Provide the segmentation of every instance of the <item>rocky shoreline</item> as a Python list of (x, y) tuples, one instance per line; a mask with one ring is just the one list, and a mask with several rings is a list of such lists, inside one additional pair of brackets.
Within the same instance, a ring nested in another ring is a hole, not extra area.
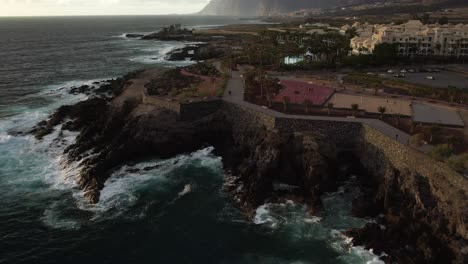
[(451, 210), (440, 211), (441, 202), (433, 195), (424, 178), (411, 172), (393, 170), (377, 177), (366, 172), (355, 153), (343, 152), (325, 134), (307, 131), (286, 131), (272, 130), (254, 122), (232, 123), (232, 114), (224, 108), (213, 114), (194, 120), (184, 120), (175, 112), (144, 103), (137, 93), (131, 93), (132, 83), (146, 72), (134, 72), (116, 80), (107, 82), (91, 92), (88, 86), (72, 89), (71, 93), (93, 93), (90, 99), (73, 105), (60, 107), (49, 119), (38, 124), (31, 132), (39, 139), (49, 134), (61, 124), (61, 129), (79, 132), (76, 143), (65, 150), (70, 162), (80, 161), (82, 166), (78, 181), (90, 203), (98, 203), (100, 191), (113, 171), (123, 165), (135, 163), (146, 157), (169, 158), (179, 154), (192, 152), (209, 145), (215, 147), (217, 155), (222, 156), (226, 171), (230, 171), (232, 176), (226, 178), (225, 190), (232, 194), (233, 200), (251, 217), (256, 208), (265, 203), (289, 198), (308, 204), (312, 214), (321, 211), (321, 196), (327, 192), (335, 191), (352, 175), (358, 175), (365, 195), (353, 201), (353, 213), (359, 217), (371, 217), (377, 221), (360, 229), (347, 231), (355, 245), (363, 245), (367, 248), (373, 248), (375, 252), (389, 254), (383, 259), (389, 263), (466, 263), (467, 244), (465, 239), (456, 235), (455, 231), (446, 229)]

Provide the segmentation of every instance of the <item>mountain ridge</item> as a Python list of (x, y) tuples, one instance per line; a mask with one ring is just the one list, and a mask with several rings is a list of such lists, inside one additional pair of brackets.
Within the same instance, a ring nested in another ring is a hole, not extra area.
[[(304, 9), (328, 9), (365, 5), (372, 6), (372, 4), (378, 4), (382, 7), (382, 0), (292, 0), (212, 0), (197, 14), (202, 15), (235, 16), (243, 17), (262, 16), (266, 16), (274, 14), (281, 14), (288, 13)], [(454, 5), (467, 5), (466, 0), (399, 0), (392, 3), (398, 5), (418, 5), (433, 6), (438, 8), (446, 6), (450, 7)]]
[(293, 1), (287, 0), (213, 0), (198, 14), (205, 15), (238, 16), (262, 16), (277, 13), (281, 13), (292, 12), (300, 9), (317, 8), (329, 8), (333, 7), (377, 2), (377, 0), (297, 0)]

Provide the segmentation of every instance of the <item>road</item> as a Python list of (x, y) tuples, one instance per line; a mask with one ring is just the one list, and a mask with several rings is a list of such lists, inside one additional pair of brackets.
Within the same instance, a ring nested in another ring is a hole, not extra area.
[(308, 120), (334, 121), (337, 122), (356, 122), (365, 124), (379, 131), (390, 138), (397, 140), (402, 144), (407, 145), (409, 144), (410, 135), (377, 119), (347, 118), (337, 117), (291, 115), (279, 112), (247, 102), (243, 100), (244, 85), (244, 81), (241, 77), (243, 72), (243, 68), (239, 66), (239, 71), (232, 71), (232, 77), (229, 81), (223, 98), (226, 101), (269, 115), (280, 118), (284, 118)]

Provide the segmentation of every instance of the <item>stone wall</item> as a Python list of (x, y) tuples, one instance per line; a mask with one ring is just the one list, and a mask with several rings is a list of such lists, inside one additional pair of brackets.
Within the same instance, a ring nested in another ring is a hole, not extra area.
[(361, 133), (361, 129), (362, 125), (356, 122), (341, 122), (337, 121), (315, 120), (296, 119), (284, 118), (276, 118), (275, 123), (276, 128), (282, 131), (312, 131), (320, 133), (328, 136), (339, 148), (344, 149), (352, 149), (356, 144), (358, 138)]
[(276, 118), (272, 116), (235, 104), (224, 101), (223, 104), (223, 110), (226, 116), (232, 124), (234, 130), (238, 127), (244, 127), (245, 125), (262, 126), (268, 129), (275, 129), (275, 124)]
[(184, 103), (180, 104), (180, 115), (183, 120), (194, 120), (214, 113), (219, 110), (222, 106), (223, 104), (222, 100), (216, 99), (214, 100), (200, 101), (196, 102)]

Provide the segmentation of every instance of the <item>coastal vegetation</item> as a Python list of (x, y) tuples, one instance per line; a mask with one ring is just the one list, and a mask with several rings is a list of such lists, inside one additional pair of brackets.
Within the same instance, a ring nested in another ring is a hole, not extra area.
[(390, 93), (395, 93), (401, 95), (405, 95), (426, 98), (445, 101), (450, 103), (461, 102), (468, 102), (468, 91), (452, 86), (448, 86), (445, 88), (437, 88), (427, 85), (414, 83), (399, 79), (400, 80), (386, 78), (375, 75), (371, 75), (362, 73), (355, 72), (345, 76), (343, 79), (344, 83), (350, 85), (357, 85), (364, 88), (379, 89), (383, 89)]
[(169, 70), (150, 80), (146, 85), (146, 90), (149, 96), (162, 96), (180, 100), (209, 97), (210, 98), (221, 96), (227, 84), (227, 76), (223, 75), (216, 67), (209, 63), (199, 63), (190, 66), (179, 68)]
[(147, 91), (149, 95), (164, 96), (176, 96), (189, 89), (193, 90), (202, 80), (198, 77), (186, 75), (182, 74), (181, 68), (178, 68), (167, 71), (161, 75), (154, 79), (150, 80), (146, 87)]
[(281, 84), (279, 79), (270, 76), (261, 68), (250, 70), (244, 74), (245, 84), (245, 96), (244, 94), (246, 100), (252, 102), (260, 103), (260, 104), (265, 102), (265, 100), (271, 101), (272, 98), (278, 94), (280, 90), (284, 88)]

